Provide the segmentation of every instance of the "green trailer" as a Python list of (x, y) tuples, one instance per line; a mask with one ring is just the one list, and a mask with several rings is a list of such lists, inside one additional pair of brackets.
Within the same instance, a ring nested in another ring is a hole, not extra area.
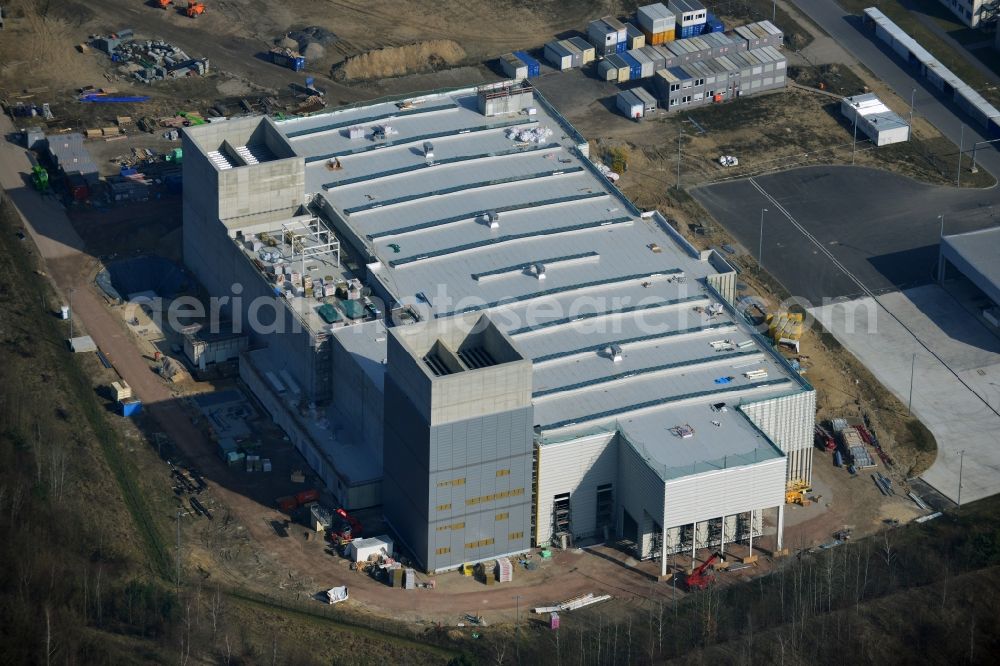
[(49, 189), (49, 177), (48, 173), (44, 167), (37, 165), (33, 167), (31, 176), (32, 184), (38, 192), (47, 192)]

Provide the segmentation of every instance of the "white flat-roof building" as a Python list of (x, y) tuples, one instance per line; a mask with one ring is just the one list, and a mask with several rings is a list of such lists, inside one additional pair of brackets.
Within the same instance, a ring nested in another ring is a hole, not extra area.
[(908, 141), (910, 128), (907, 122), (883, 103), (873, 92), (844, 98), (841, 105), (841, 112), (852, 123), (857, 122), (857, 129), (870, 139), (874, 145), (881, 146)]
[[(665, 555), (763, 535), (764, 511), (771, 512), (780, 548), (786, 481), (811, 480), (815, 392), (733, 307), (737, 274), (716, 251), (697, 252), (658, 212), (642, 213), (589, 161), (587, 141), (530, 86), (520, 82), (511, 88), (469, 88), (274, 123), (260, 118), (185, 129), (185, 259), (213, 292), (225, 291), (236, 279), (261, 285), (243, 291), (266, 294), (279, 304), (277, 318), (303, 324), (304, 333), (256, 333), (257, 349), (241, 356), (241, 375), (347, 508), (382, 504), (399, 542), (429, 571), (504, 555), (557, 540), (625, 538), (643, 559)], [(275, 163), (216, 165), (211, 154), (258, 131), (274, 141), (269, 154), (288, 164), (283, 175), (274, 174)], [(253, 182), (249, 208), (223, 218), (230, 189), (215, 180), (243, 172), (238, 182)], [(286, 248), (274, 235), (291, 219), (305, 226)], [(315, 276), (329, 273), (339, 294), (317, 293)], [(371, 305), (355, 320), (347, 303), (367, 298)], [(360, 295), (352, 299), (352, 275), (360, 281)], [(312, 292), (305, 291), (302, 275), (314, 276)], [(294, 400), (288, 377), (301, 393)], [(218, 135), (227, 124), (233, 138)]]

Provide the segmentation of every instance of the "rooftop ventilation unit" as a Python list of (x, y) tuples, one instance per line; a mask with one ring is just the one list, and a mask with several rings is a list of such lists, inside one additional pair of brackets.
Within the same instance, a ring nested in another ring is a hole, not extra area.
[(683, 439), (692, 438), (695, 432), (694, 428), (688, 424), (678, 425), (670, 428), (670, 432), (676, 436)]
[(430, 160), (434, 158), (434, 150), (433, 145), (430, 141), (426, 141), (423, 145), (424, 154), (426, 159)]
[(208, 151), (207, 156), (212, 164), (219, 170), (226, 170), (232, 168), (233, 166), (227, 158), (219, 151)]
[(609, 345), (608, 352), (609, 356), (614, 363), (620, 363), (623, 359), (623, 354), (621, 346), (616, 344)]
[(532, 265), (531, 269), (534, 274), (538, 280), (544, 280), (546, 277), (546, 269), (544, 263), (538, 262)]
[(487, 214), (487, 220), (489, 224), (490, 229), (498, 229), (500, 225), (499, 224), (499, 215), (497, 211), (489, 211)]

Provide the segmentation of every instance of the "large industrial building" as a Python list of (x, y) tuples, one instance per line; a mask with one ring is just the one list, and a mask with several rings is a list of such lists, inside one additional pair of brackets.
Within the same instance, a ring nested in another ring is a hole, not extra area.
[(1000, 264), (997, 260), (1000, 255), (1000, 226), (975, 231), (941, 237), (939, 249), (938, 276), (939, 282), (955, 279), (964, 280), (977, 296), (975, 300), (979, 316), (996, 331), (1000, 331)]
[(736, 273), (716, 251), (697, 252), (658, 212), (641, 212), (612, 185), (589, 158), (588, 142), (527, 83), (506, 83), (361, 106), (277, 123), (267, 118), (242, 118), (184, 130), (184, 242), (186, 263), (212, 295), (230, 297), (222, 311), (249, 326), (250, 348), (240, 358), (240, 375), (339, 501), (349, 509), (380, 506), (400, 542), (428, 572), (526, 550), (529, 546), (616, 537), (633, 543), (638, 557), (660, 557), (665, 572), (667, 554), (752, 538), (776, 530), (780, 548), (786, 482), (811, 480), (814, 390), (734, 308)]

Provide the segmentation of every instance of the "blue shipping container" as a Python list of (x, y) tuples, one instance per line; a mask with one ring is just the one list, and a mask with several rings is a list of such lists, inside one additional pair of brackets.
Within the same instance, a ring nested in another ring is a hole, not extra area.
[(627, 50), (627, 40), (623, 41), (617, 43), (615, 47), (615, 53), (620, 54), (624, 54)]
[(120, 404), (122, 416), (127, 417), (138, 415), (141, 411), (141, 401), (137, 400), (122, 400)]
[(703, 28), (705, 24), (695, 24), (681, 27), (679, 34), (680, 38), (687, 38), (700, 35)]
[(513, 54), (523, 62), (527, 66), (528, 72), (528, 78), (534, 77), (540, 75), (540, 65), (538, 61), (523, 51), (514, 51)]
[(724, 32), (724, 25), (716, 16), (711, 13), (708, 13), (706, 22), (702, 27), (701, 35), (715, 32)]
[(620, 56), (629, 66), (630, 73), (629, 80), (639, 80), (642, 76), (642, 66), (640, 62), (626, 52)]

